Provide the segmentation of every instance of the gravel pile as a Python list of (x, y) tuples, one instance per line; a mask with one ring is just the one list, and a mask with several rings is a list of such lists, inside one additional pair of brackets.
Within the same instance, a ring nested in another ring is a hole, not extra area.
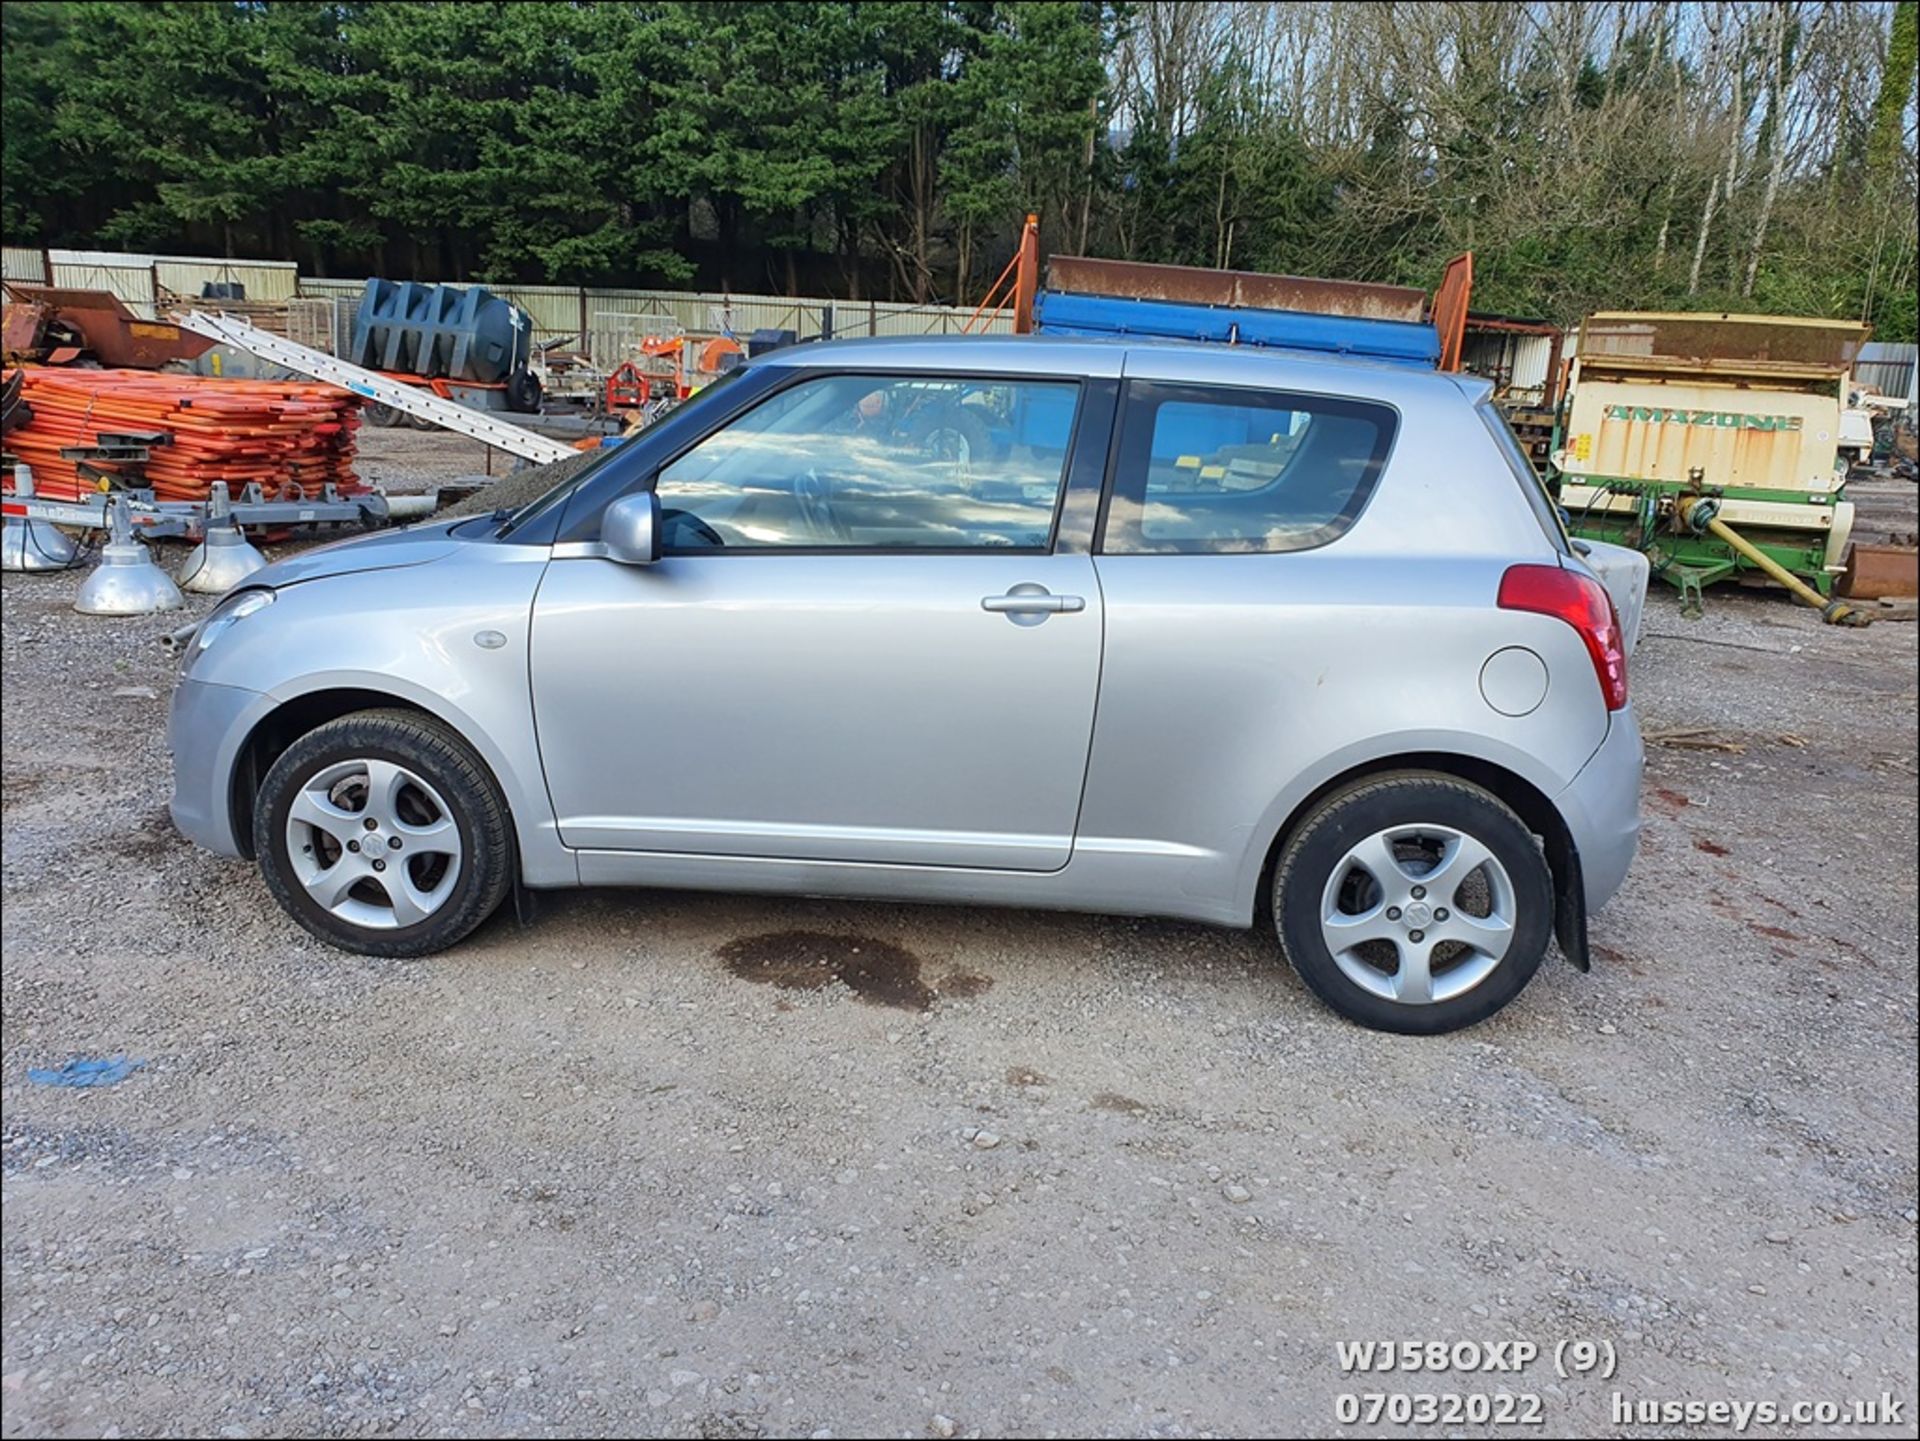
[(507, 473), (471, 496), (437, 512), (439, 518), (451, 518), (489, 513), (500, 508), (515, 509), (534, 500), (600, 458), (600, 451), (588, 451), (545, 465), (529, 467)]

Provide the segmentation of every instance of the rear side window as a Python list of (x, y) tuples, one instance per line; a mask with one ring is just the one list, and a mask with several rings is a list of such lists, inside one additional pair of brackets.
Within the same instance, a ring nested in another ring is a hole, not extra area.
[(1120, 445), (1100, 548), (1107, 554), (1283, 553), (1325, 545), (1348, 530), (1374, 490), (1394, 437), (1397, 415), (1385, 405), (1312, 395), (1135, 381), (1127, 389)]

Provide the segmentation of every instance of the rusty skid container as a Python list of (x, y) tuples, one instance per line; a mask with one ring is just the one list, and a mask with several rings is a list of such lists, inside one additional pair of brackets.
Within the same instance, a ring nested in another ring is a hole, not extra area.
[(63, 364), (90, 358), (106, 368), (156, 370), (175, 360), (192, 360), (206, 351), (212, 342), (165, 321), (145, 321), (128, 310), (118, 297), (107, 291), (7, 282), (6, 318), (3, 326), (7, 361)]
[(1913, 597), (1920, 594), (1920, 550), (1912, 545), (1861, 542), (1852, 547), (1841, 588), (1842, 593), (1851, 598), (1869, 599)]
[(1353, 318), (1419, 323), (1425, 315), (1426, 293), (1416, 288), (1283, 275), (1056, 255), (1048, 259), (1048, 283), (1054, 289), (1077, 293), (1188, 304), (1301, 312)]
[(1429, 367), (1441, 363), (1443, 348), (1435, 326), (1423, 323), (1424, 293), (1402, 287), (1055, 255), (1048, 263), (1047, 287), (1035, 296), (1034, 329), (1060, 335), (1098, 337), (1139, 336), (1328, 353)]

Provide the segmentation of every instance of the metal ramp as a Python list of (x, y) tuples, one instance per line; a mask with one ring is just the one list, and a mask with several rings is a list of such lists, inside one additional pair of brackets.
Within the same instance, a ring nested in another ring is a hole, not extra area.
[(435, 394), (429, 388), (403, 383), (314, 349), (274, 335), (231, 316), (193, 310), (176, 319), (181, 328), (237, 348), (285, 368), (335, 386), (537, 464), (547, 464), (576, 455), (570, 446)]

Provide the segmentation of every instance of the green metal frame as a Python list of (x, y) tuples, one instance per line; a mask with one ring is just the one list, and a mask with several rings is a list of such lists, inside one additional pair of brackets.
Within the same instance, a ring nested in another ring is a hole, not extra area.
[[(1734, 501), (1765, 501), (1813, 505), (1808, 492), (1736, 487), (1721, 488), (1562, 473), (1558, 478), (1562, 485), (1579, 485), (1641, 500), (1634, 513), (1566, 506), (1569, 528), (1573, 536), (1634, 547), (1647, 553), (1655, 573), (1681, 590), (1685, 610), (1696, 609), (1702, 588), (1742, 573), (1761, 573), (1757, 566), (1715, 536), (1674, 531), (1667, 517), (1679, 497), (1704, 494)], [(1831, 596), (1836, 577), (1826, 570), (1826, 532), (1791, 532), (1737, 525), (1742, 536), (1776, 562), (1813, 586), (1823, 596)], [(1842, 490), (1825, 498), (1830, 505), (1844, 498)]]

